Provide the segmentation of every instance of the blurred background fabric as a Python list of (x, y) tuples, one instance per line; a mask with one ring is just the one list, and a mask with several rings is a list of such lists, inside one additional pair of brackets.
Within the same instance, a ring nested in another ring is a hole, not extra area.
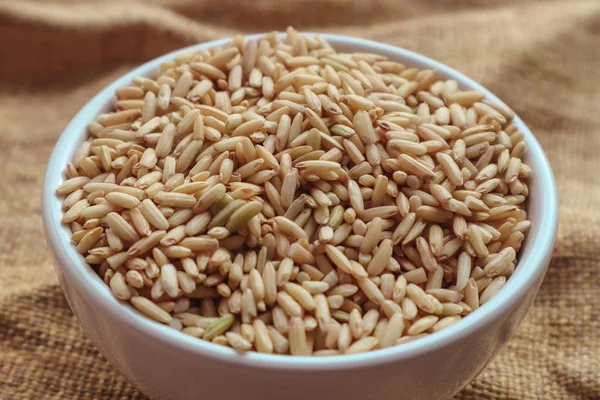
[(553, 260), (537, 300), (517, 334), (488, 368), (456, 397), (462, 399), (600, 399), (600, 234), (600, 157), (600, 1), (438, 0), (411, 1), (407, 0), (256, 0), (46, 1), (0, 1), (0, 399), (141, 399), (145, 398), (109, 365), (84, 335), (58, 288), (42, 229), (40, 196), (44, 170), (55, 142), (73, 115), (99, 90), (131, 68), (164, 53), (188, 45), (242, 33), (276, 30), (293, 24), (297, 29), (365, 37), (413, 50), (446, 63), (482, 83), (510, 105), (532, 129), (548, 155), (557, 178), (561, 208), (559, 235)]

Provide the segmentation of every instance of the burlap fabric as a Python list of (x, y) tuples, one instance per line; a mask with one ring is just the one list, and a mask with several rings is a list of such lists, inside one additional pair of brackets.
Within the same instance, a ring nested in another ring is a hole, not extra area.
[(305, 30), (327, 31), (370, 38), (414, 50), (442, 61), (476, 79), (509, 103), (535, 132), (552, 162), (560, 193), (561, 217), (558, 244), (548, 274), (535, 304), (517, 334), (486, 371), (457, 396), (462, 399), (600, 399), (600, 279), (597, 227), (600, 223), (600, 184), (597, 156), (600, 145), (600, 1), (452, 1), (348, 0), (236, 1), (153, 0), (143, 3), (124, 1), (0, 2), (0, 399), (143, 399), (143, 395), (123, 379), (103, 358), (84, 335), (57, 286), (41, 226), (40, 195), (44, 169), (55, 142), (67, 122), (90, 97), (128, 69), (165, 52), (197, 42), (229, 36), (234, 33), (283, 29), (288, 23)]

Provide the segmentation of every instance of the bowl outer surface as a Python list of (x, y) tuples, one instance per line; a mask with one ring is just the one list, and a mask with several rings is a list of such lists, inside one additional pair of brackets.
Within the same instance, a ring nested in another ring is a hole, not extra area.
[[(293, 400), (313, 396), (317, 398), (378, 399), (405, 398), (409, 399), (450, 398), (478, 374), (515, 332), (533, 301), (549, 263), (556, 235), (558, 207), (555, 183), (548, 161), (535, 137), (518, 117), (514, 121), (525, 136), (529, 149), (527, 160), (534, 173), (530, 181), (529, 215), (533, 225), (521, 251), (519, 266), (500, 292), (473, 315), (434, 335), (400, 346), (364, 354), (323, 358), (275, 356), (254, 353), (239, 355), (230, 349), (192, 338), (149, 320), (112, 297), (109, 289), (70, 244), (68, 229), (60, 224), (61, 200), (55, 194), (55, 189), (64, 179), (62, 170), (86, 135), (86, 125), (97, 115), (110, 109), (116, 88), (129, 84), (134, 76), (148, 76), (157, 70), (161, 62), (173, 59), (177, 53), (225, 45), (227, 39), (193, 46), (173, 52), (146, 63), (117, 80), (98, 94), (75, 116), (59, 140), (49, 162), (44, 182), (43, 201), (43, 214), (47, 240), (52, 250), (60, 284), (71, 307), (89, 337), (111, 363), (143, 392), (157, 399), (192, 399), (204, 395), (218, 395), (220, 399), (236, 399), (241, 397), (273, 399), (283, 396)], [(412, 52), (376, 42), (350, 37), (322, 34), (340, 52), (356, 51), (382, 54), (409, 67), (435, 68), (441, 77), (456, 79), (461, 87), (484, 91), (489, 99), (499, 101), (495, 96), (478, 84), (449, 67)]]

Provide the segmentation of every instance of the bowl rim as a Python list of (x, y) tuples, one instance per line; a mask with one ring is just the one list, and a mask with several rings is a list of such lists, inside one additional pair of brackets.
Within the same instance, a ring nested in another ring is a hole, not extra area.
[[(43, 220), (46, 237), (54, 257), (56, 268), (61, 270), (67, 277), (68, 284), (75, 285), (78, 293), (84, 290), (90, 301), (124, 325), (149, 338), (172, 348), (194, 353), (201, 357), (230, 364), (266, 369), (305, 371), (342, 370), (385, 364), (413, 358), (452, 344), (474, 333), (515, 306), (528, 291), (537, 289), (533, 286), (545, 272), (555, 243), (558, 220), (558, 205), (556, 184), (550, 165), (540, 145), (533, 134), (517, 115), (513, 121), (523, 133), (529, 149), (530, 164), (540, 180), (540, 225), (536, 236), (528, 236), (526, 245), (536, 249), (519, 261), (519, 267), (500, 292), (468, 318), (464, 319), (441, 331), (402, 345), (360, 354), (325, 357), (297, 357), (256, 353), (239, 354), (232, 349), (194, 338), (145, 317), (129, 304), (115, 299), (107, 286), (71, 245), (66, 227), (61, 224), (61, 201), (55, 194), (56, 187), (64, 181), (63, 167), (69, 162), (91, 117), (95, 117), (113, 97), (116, 88), (129, 84), (134, 76), (146, 76), (158, 69), (161, 62), (172, 60), (177, 54), (220, 46), (230, 42), (229, 38), (198, 44), (179, 49), (149, 61), (125, 74), (103, 89), (80, 110), (67, 126), (57, 142), (49, 160), (43, 183), (42, 204)], [(476, 82), (450, 67), (420, 54), (390, 45), (365, 39), (331, 34), (319, 34), (334, 47), (347, 46), (375, 53), (384, 53), (421, 68), (432, 68), (447, 77), (458, 81), (460, 86), (484, 92), (490, 100), (503, 104), (495, 95)], [(265, 34), (245, 35), (250, 39), (255, 39)], [(302, 32), (311, 37), (315, 33)]]

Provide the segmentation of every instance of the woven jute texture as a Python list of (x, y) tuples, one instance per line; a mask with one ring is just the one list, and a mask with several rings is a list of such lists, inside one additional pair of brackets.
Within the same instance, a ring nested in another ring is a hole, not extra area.
[(41, 225), (41, 186), (46, 162), (57, 138), (70, 119), (89, 98), (128, 69), (168, 51), (192, 44), (229, 36), (238, 32), (260, 32), (295, 25), (298, 29), (331, 32), (373, 39), (413, 50), (442, 61), (482, 83), (506, 101), (534, 131), (550, 159), (558, 184), (561, 207), (559, 237), (553, 260), (537, 300), (516, 335), (487, 369), (456, 397), (466, 399), (600, 399), (600, 234), (600, 160), (600, 1), (432, 0), (334, 0), (246, 1), (230, 0), (72, 1), (0, 1), (0, 399), (141, 399), (145, 398), (108, 364), (85, 336), (58, 288)]

